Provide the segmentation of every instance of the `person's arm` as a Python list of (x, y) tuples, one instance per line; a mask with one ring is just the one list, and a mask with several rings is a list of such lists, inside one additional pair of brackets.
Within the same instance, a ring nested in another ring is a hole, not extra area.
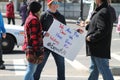
[(97, 18), (96, 24), (95, 28), (96, 26), (96, 30), (94, 31), (95, 32), (87, 36), (87, 41), (94, 42), (96, 42), (100, 40), (105, 37), (106, 37), (106, 36), (108, 33), (110, 29), (109, 22), (110, 24), (108, 13), (107, 15), (106, 10), (102, 10), (104, 11), (100, 13)]
[(2, 37), (5, 38), (6, 36), (6, 30), (4, 26), (4, 23), (3, 18), (0, 12), (0, 26), (2, 33)]
[[(34, 19), (30, 21), (29, 27), (28, 31), (29, 29), (28, 34), (29, 34), (28, 38), (29, 36), (28, 45), (30, 46), (34, 49), (32, 50), (36, 50), (38, 46), (39, 42), (38, 35), (40, 30), (39, 26), (40, 28), (40, 26), (39, 22), (35, 19)], [(39, 30), (38, 31), (38, 29), (39, 29)]]
[(116, 16), (116, 12), (114, 8), (110, 5), (111, 12), (110, 10), (112, 17), (113, 24), (116, 20), (118, 18)]
[(63, 24), (67, 25), (66, 22), (64, 15), (63, 18)]

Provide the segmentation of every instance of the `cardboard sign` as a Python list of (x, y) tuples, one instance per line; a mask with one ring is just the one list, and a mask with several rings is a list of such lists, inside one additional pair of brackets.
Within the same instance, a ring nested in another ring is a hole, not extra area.
[(51, 35), (48, 37), (44, 37), (44, 46), (54, 52), (70, 60), (74, 60), (77, 55), (82, 47), (83, 47), (84, 42), (84, 38), (83, 34), (78, 33), (77, 31), (72, 28), (65, 25), (58, 21), (54, 19), (54, 20), (51, 26), (48, 31), (48, 33)]
[(116, 29), (116, 31), (120, 33), (120, 14), (118, 18), (118, 23)]

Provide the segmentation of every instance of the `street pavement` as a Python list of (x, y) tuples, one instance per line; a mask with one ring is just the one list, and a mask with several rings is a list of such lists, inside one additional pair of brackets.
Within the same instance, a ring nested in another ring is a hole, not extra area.
[[(3, 57), (5, 61), (6, 69), (4, 70), (0, 70), (0, 80), (23, 80), (24, 75), (26, 70), (27, 62), (25, 58), (25, 56), (24, 52), (21, 51), (21, 47), (17, 48), (18, 47), (15, 47), (13, 52), (9, 54), (4, 54)], [(88, 57), (86, 57), (85, 50), (85, 46), (84, 44), (83, 48), (82, 48), (77, 56), (74, 61), (70, 61), (66, 59), (65, 60), (66, 72), (65, 70), (66, 76), (66, 80), (87, 80), (88, 76), (89, 76), (89, 72), (90, 58)], [(120, 80), (120, 76), (119, 72), (120, 72), (119, 70), (120, 66), (120, 48), (119, 50), (120, 44), (120, 37), (118, 33), (116, 33), (116, 31), (115, 26), (113, 30), (112, 45), (111, 49), (112, 55), (112, 57), (110, 61), (110, 67), (112, 71), (114, 74), (114, 76), (115, 80)], [(56, 66), (53, 58), (50, 54), (50, 56), (44, 68), (41, 76), (41, 80), (57, 80), (56, 76), (57, 76), (56, 70)], [(79, 27), (74, 24), (76, 23), (68, 23), (68, 26), (71, 26), (75, 28), (77, 28)], [(21, 21), (17, 19), (16, 22), (16, 24), (20, 25)], [(99, 80), (103, 80), (100, 74)], [(6, 17), (4, 20), (6, 24)]]

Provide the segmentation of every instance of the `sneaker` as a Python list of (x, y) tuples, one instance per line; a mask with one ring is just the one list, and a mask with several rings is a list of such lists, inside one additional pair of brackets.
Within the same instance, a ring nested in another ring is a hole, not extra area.
[(0, 69), (3, 70), (5, 69), (5, 65), (3, 63), (1, 66), (0, 64)]

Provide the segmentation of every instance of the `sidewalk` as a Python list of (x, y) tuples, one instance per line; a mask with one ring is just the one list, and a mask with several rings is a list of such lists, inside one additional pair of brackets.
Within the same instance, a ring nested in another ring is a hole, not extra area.
[[(76, 21), (78, 20), (66, 19), (67, 24), (68, 23), (71, 23), (76, 24)], [(21, 17), (17, 12), (15, 15), (15, 19), (21, 19)], [(6, 18), (6, 13), (2, 13), (3, 17)]]
[[(15, 15), (16, 20), (17, 19), (21, 19), (21, 17), (17, 12)], [(3, 17), (6, 18), (6, 13), (2, 13)]]
[[(66, 19), (66, 22), (69, 23), (76, 24), (77, 20), (71, 19)], [(17, 14), (16, 12), (15, 17), (17, 19), (21, 19), (21, 17), (18, 12)], [(6, 18), (6, 13), (2, 13), (3, 17)], [(117, 24), (115, 22), (114, 24), (115, 28)]]

